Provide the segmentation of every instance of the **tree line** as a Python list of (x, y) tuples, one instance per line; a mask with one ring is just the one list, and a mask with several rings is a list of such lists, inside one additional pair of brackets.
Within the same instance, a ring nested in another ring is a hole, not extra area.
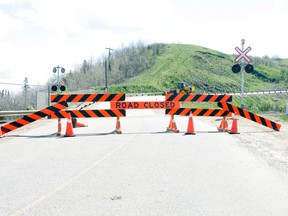
[[(164, 44), (153, 44), (149, 45), (142, 41), (130, 43), (128, 46), (123, 45), (119, 48), (112, 51), (112, 54), (109, 59), (108, 72), (108, 85), (116, 85), (121, 83), (130, 78), (138, 75), (150, 68), (156, 63), (156, 59), (164, 50)], [(105, 86), (105, 63), (108, 59), (108, 55), (103, 55), (97, 58), (92, 58), (83, 61), (83, 63), (74, 67), (74, 69), (61, 75), (60, 77), (66, 87), (67, 91), (87, 90), (99, 86)], [(28, 80), (25, 76), (23, 83), (22, 91), (15, 94), (10, 93), (10, 91), (5, 89), (0, 90), (0, 110), (16, 110), (37, 109), (37, 93), (40, 87), (30, 86)], [(51, 85), (53, 77), (50, 77), (46, 85)]]
[(105, 62), (107, 62), (107, 79), (108, 85), (116, 85), (121, 83), (128, 79), (138, 75), (150, 68), (156, 63), (157, 56), (159, 56), (165, 47), (164, 44), (156, 44), (148, 45), (141, 41), (136, 43), (132, 43), (128, 46), (123, 46), (118, 49), (112, 51), (112, 54), (108, 61), (108, 56), (102, 56), (96, 59), (84, 60), (82, 64), (75, 67), (76, 68), (72, 71), (61, 77), (62, 79), (67, 86), (67, 89), (70, 91), (80, 90), (92, 88), (96, 86), (105, 86)]
[(4, 111), (15, 110), (19, 110), (34, 109), (36, 106), (36, 102), (37, 92), (35, 88), (31, 88), (28, 86), (24, 87), (26, 88), (23, 87), (21, 92), (13, 93), (12, 94), (9, 90), (5, 89), (0, 90), (0, 110), (6, 110)]

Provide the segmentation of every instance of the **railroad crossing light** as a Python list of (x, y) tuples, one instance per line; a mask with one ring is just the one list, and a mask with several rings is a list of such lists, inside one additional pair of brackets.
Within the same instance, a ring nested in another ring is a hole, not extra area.
[(57, 86), (55, 85), (54, 84), (51, 88), (52, 91), (57, 91)]
[(61, 72), (64, 73), (65, 71), (65, 69), (63, 68), (61, 68)]
[(66, 87), (62, 85), (61, 84), (60, 89), (61, 91), (65, 91), (66, 89)]
[(240, 72), (241, 68), (240, 64), (236, 64), (232, 66), (232, 70), (235, 74), (236, 73)]
[(55, 66), (53, 69), (53, 73), (56, 73), (57, 72), (57, 68)]
[[(57, 91), (58, 88), (57, 85), (53, 85), (51, 88), (52, 91)], [(63, 85), (61, 85), (59, 89), (62, 91), (65, 91), (66, 89), (67, 88)]]
[(254, 69), (253, 65), (249, 64), (248, 63), (245, 67), (245, 71), (248, 73), (252, 73), (254, 70)]

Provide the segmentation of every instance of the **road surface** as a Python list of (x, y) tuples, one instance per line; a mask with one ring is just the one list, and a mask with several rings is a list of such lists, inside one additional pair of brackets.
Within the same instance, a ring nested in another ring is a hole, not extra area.
[[(78, 119), (79, 122), (86, 123), (88, 127), (73, 129), (75, 137), (56, 137), (57, 119), (43, 119), (10, 133), (5, 137), (0, 139), (0, 216), (6, 216), (26, 215), (24, 216), (66, 215), (141, 216), (157, 215), (162, 216), (186, 215), (215, 216), (238, 216), (264, 215), (287, 216), (288, 208), (288, 160), (287, 125), (282, 125), (281, 132), (275, 132), (262, 126), (241, 118), (238, 125), (240, 134), (232, 135), (217, 132), (216, 128), (220, 123), (219, 118), (193, 117), (196, 135), (183, 135), (187, 130), (188, 117), (174, 117), (181, 133), (166, 133), (170, 118), (164, 115), (164, 110), (129, 110), (126, 118), (121, 118), (121, 127), (123, 134), (112, 133), (116, 124), (116, 118)], [(62, 120), (64, 135), (65, 133), (66, 120)]]

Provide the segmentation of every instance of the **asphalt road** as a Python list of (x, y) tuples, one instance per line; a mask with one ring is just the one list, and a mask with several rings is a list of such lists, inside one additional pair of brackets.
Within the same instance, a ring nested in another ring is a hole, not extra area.
[[(172, 215), (238, 216), (264, 215), (287, 216), (288, 208), (288, 174), (280, 171), (247, 149), (241, 147), (240, 139), (232, 135), (217, 132), (216, 127), (220, 122), (211, 123), (211, 119), (200, 117), (193, 117), (196, 135), (184, 136), (187, 127), (188, 117), (175, 117), (180, 133), (167, 133), (166, 128), (169, 123), (169, 117), (165, 116), (163, 111), (143, 110), (132, 110), (127, 113), (127, 118), (121, 118), (121, 127), (123, 134), (110, 133), (115, 129), (116, 118), (78, 119), (83, 123), (88, 124), (88, 128), (74, 128), (75, 137), (56, 137), (57, 121), (44, 119), (10, 133), (0, 140), (0, 216), (13, 215), (42, 216), (47, 215), (100, 215), (106, 216), (116, 215), (123, 216)], [(66, 121), (62, 119), (65, 132)]]

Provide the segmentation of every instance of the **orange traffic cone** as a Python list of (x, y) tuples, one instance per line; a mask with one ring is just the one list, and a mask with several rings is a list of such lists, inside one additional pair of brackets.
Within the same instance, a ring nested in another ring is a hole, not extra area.
[(229, 131), (228, 127), (228, 123), (226, 117), (227, 116), (224, 116), (221, 122), (219, 127), (216, 128), (220, 131), (228, 132)]
[(61, 132), (62, 128), (61, 123), (61, 118), (58, 118), (58, 127), (57, 136), (61, 136)]
[(115, 132), (118, 134), (122, 134), (121, 126), (120, 121), (120, 117), (117, 117), (116, 123), (116, 127)]
[(2, 131), (2, 127), (1, 129), (2, 126), (0, 124), (0, 138), (4, 137), (3, 136)]
[(220, 125), (218, 125), (220, 126), (216, 128), (220, 131), (221, 131), (223, 127), (224, 121), (222, 118)]
[(88, 126), (84, 124), (77, 121), (77, 118), (72, 118), (72, 124), (73, 128), (80, 127), (86, 127)]
[(229, 134), (239, 134), (238, 129), (237, 123), (237, 119), (235, 118), (235, 114), (234, 114), (232, 123), (231, 130), (228, 131)]
[(173, 127), (172, 125), (172, 131), (176, 133), (179, 133), (179, 130), (177, 128), (176, 122), (174, 118), (173, 117), (172, 123)]
[(194, 127), (192, 113), (191, 111), (190, 113), (188, 122), (187, 131), (185, 134), (186, 135), (195, 135), (196, 133), (194, 131)]
[(76, 123), (76, 127), (87, 127), (89, 125), (86, 125), (77, 121)]
[(171, 115), (170, 121), (168, 126), (167, 129), (168, 131), (172, 131), (173, 129), (173, 125), (174, 115)]
[(73, 137), (75, 136), (73, 132), (72, 120), (71, 115), (69, 112), (67, 121), (66, 132), (65, 137)]
[(167, 131), (170, 131), (178, 133), (179, 131), (177, 128), (176, 121), (175, 123), (174, 115), (171, 115), (170, 121), (168, 127), (167, 126)]

